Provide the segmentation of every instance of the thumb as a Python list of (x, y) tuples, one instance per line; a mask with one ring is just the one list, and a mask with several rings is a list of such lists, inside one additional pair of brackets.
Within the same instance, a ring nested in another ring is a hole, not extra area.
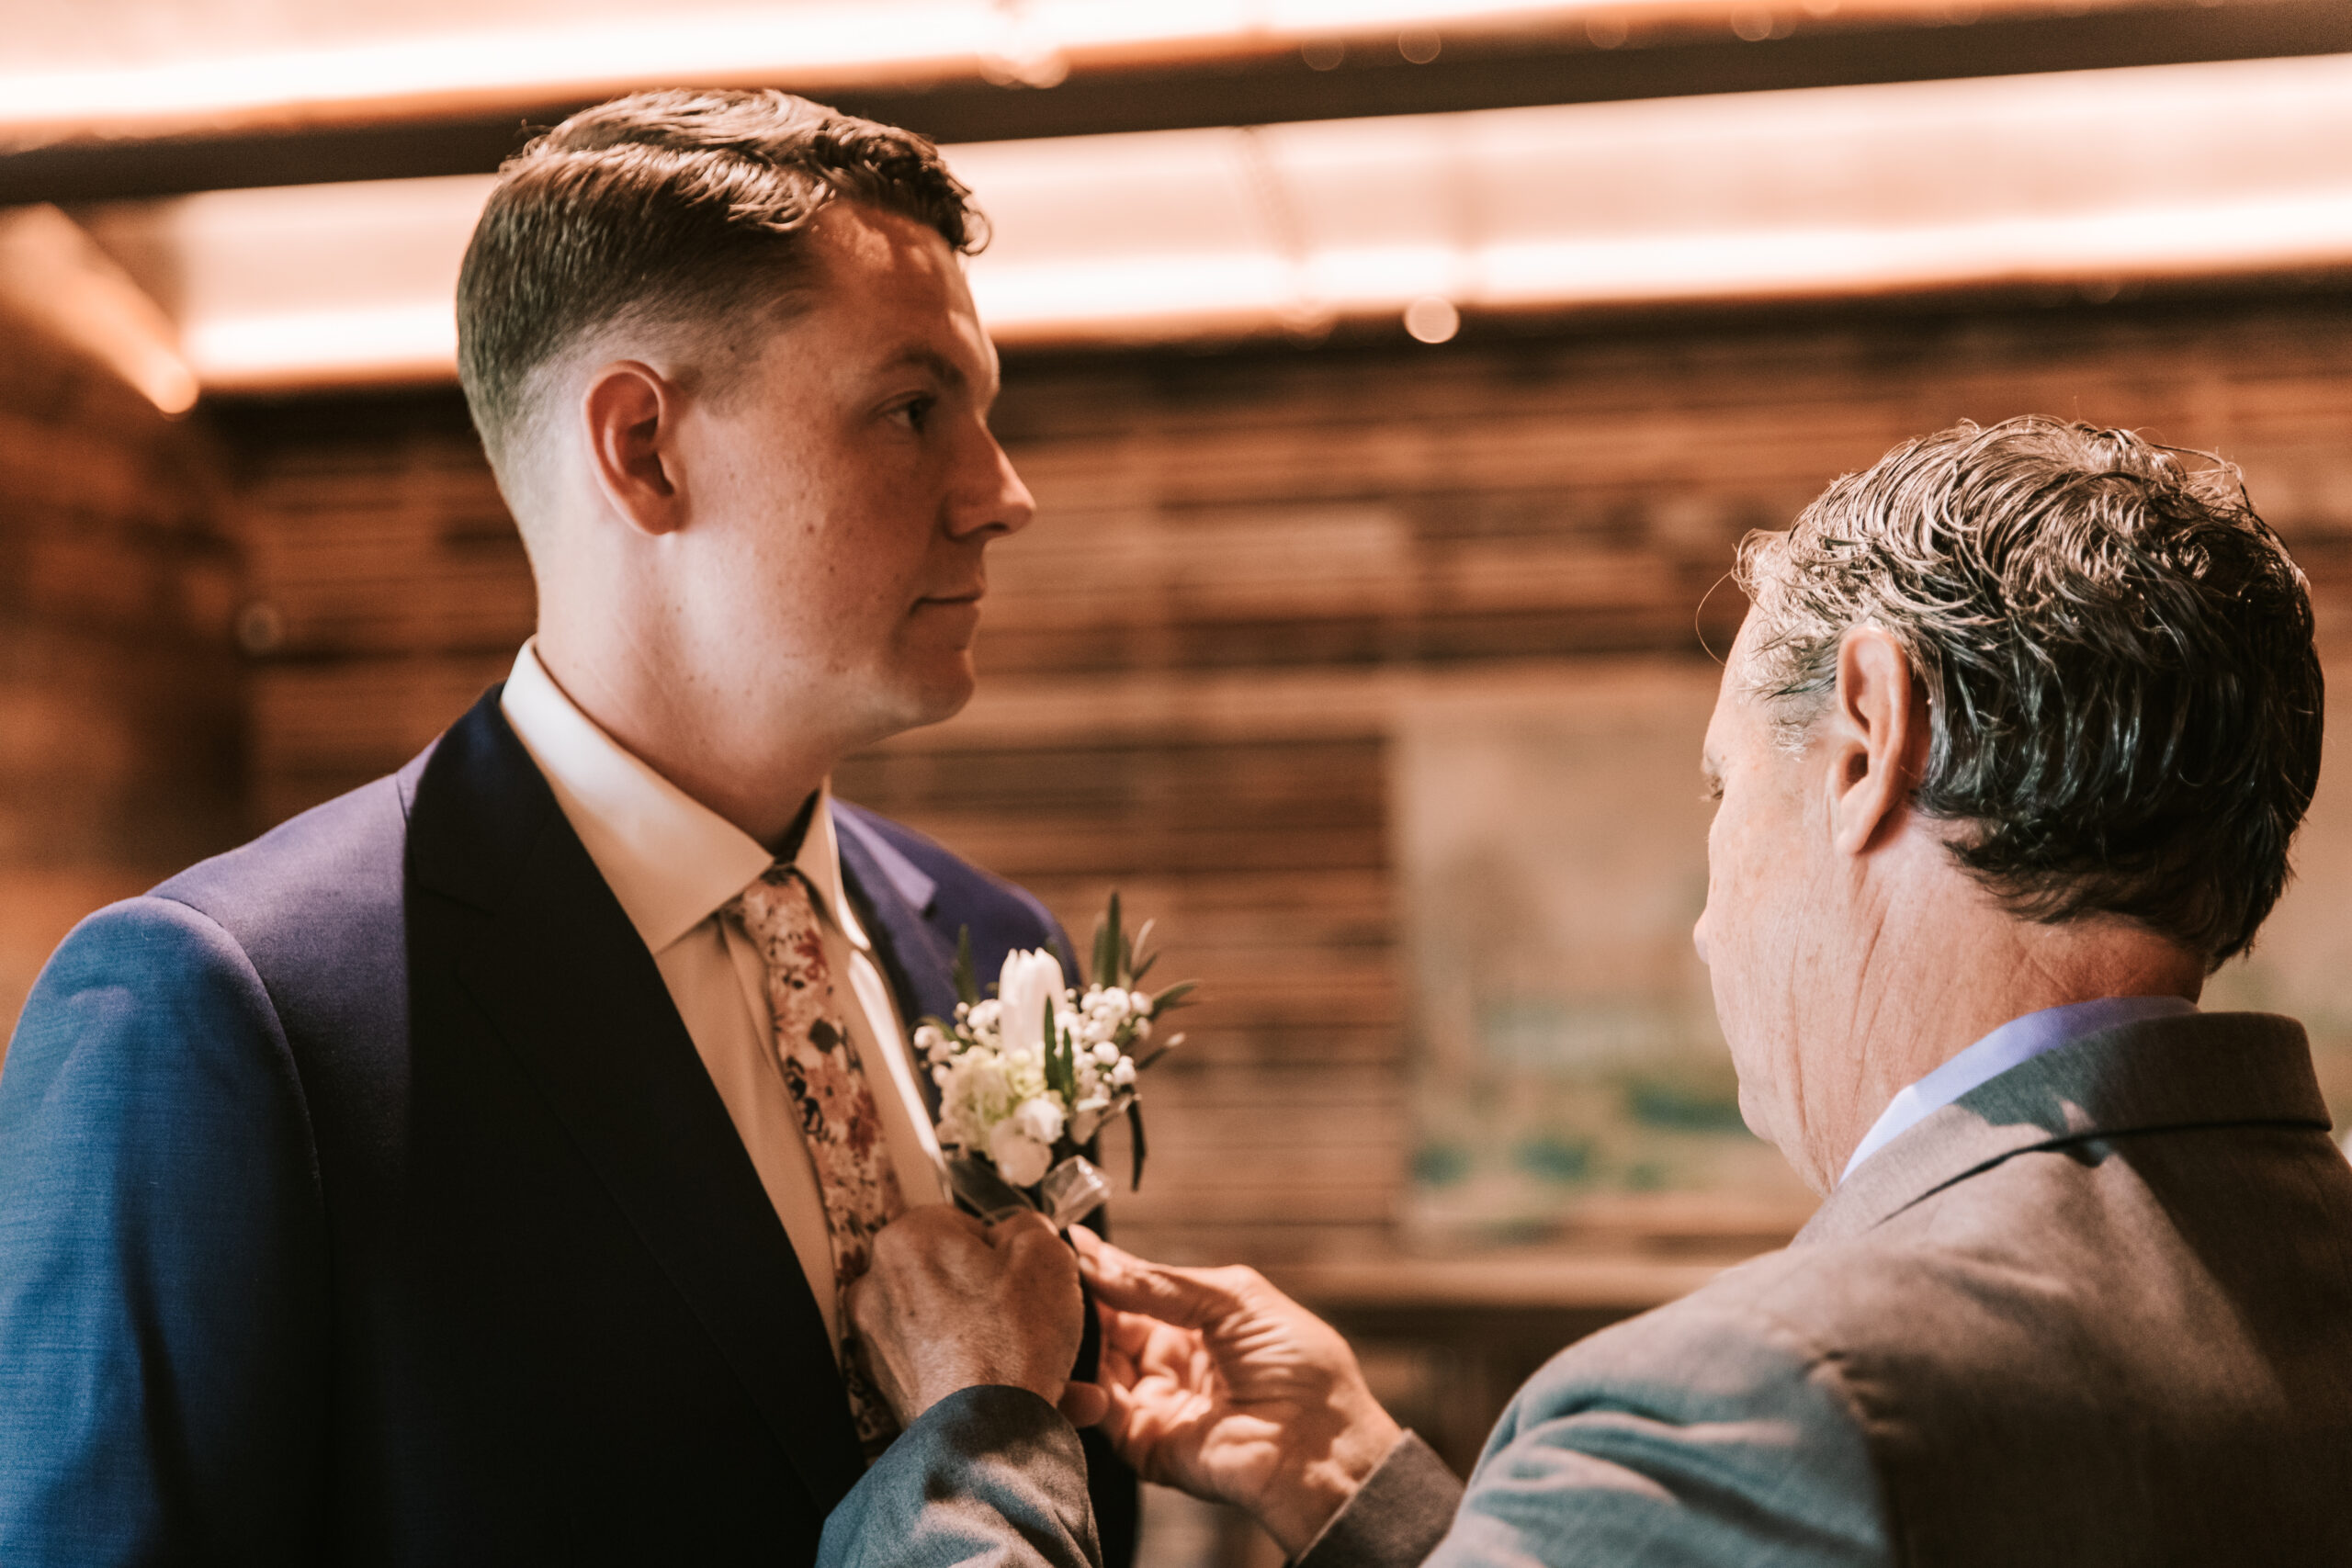
[(1116, 1310), (1136, 1313), (1182, 1327), (1203, 1328), (1230, 1313), (1241, 1303), (1238, 1292), (1228, 1277), (1239, 1270), (1183, 1269), (1152, 1263), (1091, 1236), (1080, 1247), (1081, 1267), (1100, 1303)]
[(1057, 1407), (1072, 1426), (1081, 1428), (1097, 1425), (1110, 1413), (1111, 1398), (1109, 1392), (1098, 1383), (1073, 1381), (1067, 1383)]

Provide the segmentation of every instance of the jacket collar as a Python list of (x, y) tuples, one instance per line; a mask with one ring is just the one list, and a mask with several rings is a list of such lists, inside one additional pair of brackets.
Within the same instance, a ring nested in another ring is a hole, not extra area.
[(414, 883), (475, 913), (441, 912), (433, 899), (413, 899), (410, 919), (464, 920), (456, 976), (574, 1139), (605, 1198), (616, 1203), (731, 1367), (818, 1507), (829, 1510), (858, 1479), (863, 1464), (824, 1323), (788, 1240), (646, 947), (503, 716), (495, 687), (401, 777), (410, 807), (410, 865)]
[(2327, 1129), (2330, 1119), (2314, 1076), (2304, 1030), (2292, 1020), (2262, 1014), (2206, 1013), (2153, 1020), (2104, 1030), (2018, 1065), (1931, 1114), (1874, 1155), (1837, 1188), (1795, 1239), (1796, 1246), (1839, 1241), (1860, 1234), (1946, 1187), (1991, 1168), (2015, 1155), (2123, 1134), (2227, 1125), (2268, 1124)]
[(910, 1029), (923, 1016), (952, 1017), (956, 999), (952, 982), (954, 946), (933, 925), (937, 884), (888, 841), (861, 809), (837, 800), (831, 802), (844, 889), (853, 910), (865, 924), (892, 984), (902, 1019)]
[[(846, 904), (862, 923), (891, 989), (901, 1019), (910, 1031), (924, 1017), (952, 1018), (957, 999), (953, 984), (954, 943), (935, 928), (936, 882), (890, 844), (862, 809), (834, 799), (831, 804)], [(917, 1077), (929, 1113), (935, 1122), (941, 1111), (938, 1088), (918, 1063)]]

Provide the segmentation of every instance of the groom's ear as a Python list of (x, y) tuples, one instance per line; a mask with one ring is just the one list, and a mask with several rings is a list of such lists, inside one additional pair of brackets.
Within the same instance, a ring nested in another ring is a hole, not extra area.
[(685, 488), (675, 439), (683, 401), (676, 387), (650, 366), (633, 360), (611, 363), (592, 373), (580, 407), (591, 464), (600, 491), (622, 519), (648, 536), (675, 532), (685, 521)]

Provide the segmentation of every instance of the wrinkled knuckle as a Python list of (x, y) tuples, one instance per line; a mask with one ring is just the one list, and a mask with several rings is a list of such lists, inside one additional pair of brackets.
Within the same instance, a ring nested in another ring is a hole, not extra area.
[(1271, 1291), (1271, 1285), (1256, 1269), (1248, 1266), (1235, 1265), (1219, 1269), (1217, 1283), (1229, 1294), (1237, 1299), (1247, 1300)]
[(860, 1328), (868, 1327), (876, 1322), (880, 1314), (878, 1292), (869, 1278), (855, 1281), (846, 1293), (844, 1305), (850, 1323)]

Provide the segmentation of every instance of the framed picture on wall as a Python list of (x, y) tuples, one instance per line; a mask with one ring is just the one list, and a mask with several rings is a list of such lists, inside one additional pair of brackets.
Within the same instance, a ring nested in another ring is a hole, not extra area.
[(1705, 837), (1712, 808), (1702, 796), (1700, 754), (1719, 673), (1711, 663), (1597, 663), (1437, 682), (1399, 709), (1391, 754), (1394, 828), (1412, 1002), (1413, 1131), (1406, 1233), (1421, 1247), (1557, 1239), (1602, 1231), (1634, 1240), (1784, 1235), (1804, 1222), (1815, 1201), (1775, 1150), (1748, 1132), (1691, 930), (1707, 896)]

